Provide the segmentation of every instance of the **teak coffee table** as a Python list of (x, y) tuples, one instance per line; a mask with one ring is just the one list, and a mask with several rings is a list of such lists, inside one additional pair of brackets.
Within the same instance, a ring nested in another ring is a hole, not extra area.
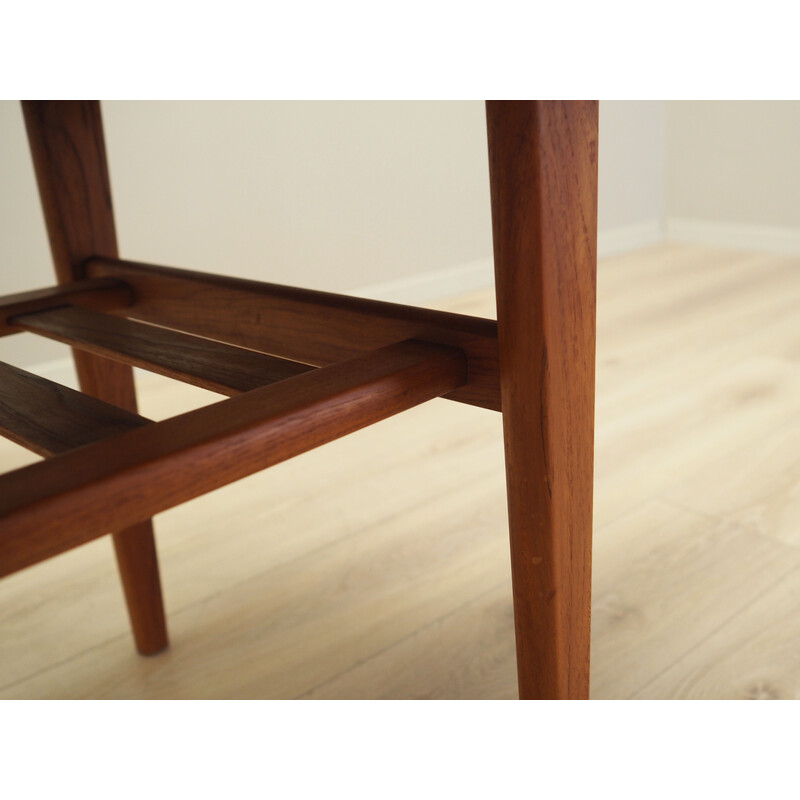
[[(81, 393), (0, 363), (0, 433), (47, 458), (0, 477), (0, 575), (10, 574), (111, 532), (137, 647), (142, 654), (156, 654), (168, 644), (151, 515), (438, 396), (503, 412), (514, 605), (520, 698), (588, 698), (594, 399), (598, 110), (596, 102), (494, 101), (486, 103), (498, 321), (127, 261), (118, 255), (99, 102), (25, 101), (22, 106), (59, 285), (0, 299), (0, 336), (27, 330), (72, 345)], [(137, 415), (132, 365), (230, 395), (227, 400), (160, 422)]]

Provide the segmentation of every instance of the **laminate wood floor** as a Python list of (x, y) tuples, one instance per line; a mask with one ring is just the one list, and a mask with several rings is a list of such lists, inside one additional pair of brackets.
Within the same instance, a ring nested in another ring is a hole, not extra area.
[[(516, 692), (500, 415), (440, 399), (165, 513), (155, 520), (172, 644), (161, 656), (143, 658), (133, 650), (109, 540), (100, 540), (0, 581), (0, 698), (512, 698)], [(600, 262), (599, 279), (592, 697), (599, 698), (794, 698), (800, 695), (800, 259), (670, 244)], [(159, 419), (217, 399), (216, 395), (151, 375), (138, 375), (142, 414)], [(488, 290), (438, 304), (442, 308), (490, 317), (494, 298)], [(11, 469), (35, 458), (5, 441), (0, 446), (0, 470)]]

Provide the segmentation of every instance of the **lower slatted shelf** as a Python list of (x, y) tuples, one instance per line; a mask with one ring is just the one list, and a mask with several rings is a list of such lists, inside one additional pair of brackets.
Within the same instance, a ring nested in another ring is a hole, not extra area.
[(314, 369), (308, 365), (193, 335), (112, 316), (76, 306), (65, 306), (14, 317), (10, 322), (19, 329), (43, 335), (93, 353), (169, 376), (228, 396), (292, 377)]

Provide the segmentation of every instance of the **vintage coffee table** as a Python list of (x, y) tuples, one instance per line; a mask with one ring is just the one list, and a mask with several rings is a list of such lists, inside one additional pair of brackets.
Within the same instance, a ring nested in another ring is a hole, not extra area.
[[(118, 256), (99, 102), (25, 101), (23, 109), (59, 285), (0, 299), (0, 336), (28, 330), (72, 345), (82, 392), (76, 392), (16, 368), (0, 364), (0, 433), (47, 458), (0, 477), (0, 575), (7, 575), (111, 532), (137, 647), (142, 654), (156, 654), (168, 644), (151, 515), (435, 397), (503, 411), (514, 605), (520, 698), (588, 698), (594, 398), (598, 110), (596, 102), (494, 101), (487, 103), (487, 117), (498, 321), (120, 260)], [(227, 400), (157, 423), (137, 415), (131, 364), (229, 395)]]

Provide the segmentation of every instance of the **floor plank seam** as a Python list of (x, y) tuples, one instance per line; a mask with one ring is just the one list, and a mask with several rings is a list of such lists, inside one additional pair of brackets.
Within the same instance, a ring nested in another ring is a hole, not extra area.
[[(109, 644), (132, 636), (128, 631), (106, 639), (65, 658), (58, 662), (50, 664), (27, 675), (21, 677), (7, 684), (0, 686), (0, 695), (28, 681), (45, 674), (50, 671), (59, 669), (80, 658), (92, 652), (103, 648)], [(161, 654), (157, 654), (154, 656), (136, 656), (143, 658), (154, 658)]]
[(655, 682), (692, 653), (705, 644), (730, 623), (745, 612), (748, 608), (779, 588), (779, 584), (783, 582), (793, 572), (800, 570), (798, 566), (794, 565), (783, 573), (772, 585), (748, 601), (745, 605), (738, 609), (712, 630), (700, 641), (696, 643), (627, 697), (627, 699), (633, 700)]
[(367, 663), (429, 629), (460, 612), (469, 606), (478, 602), (484, 597), (505, 586), (509, 586), (509, 599), (511, 598), (510, 589), (510, 578), (509, 578), (476, 595), (445, 614), (433, 620), (392, 643), (359, 660), (346, 669), (298, 695), (293, 699), (303, 699), (329, 684), (333, 683), (362, 665)]
[[(252, 582), (261, 581), (276, 571), (287, 567), (293, 563), (324, 552), (356, 537), (367, 535), (370, 529), (386, 525), (408, 513), (410, 509), (406, 508), (363, 528), (359, 528), (341, 537), (314, 548), (278, 564), (274, 564), (259, 572), (222, 588), (215, 592), (176, 608), (170, 607), (168, 600), (168, 585), (165, 592), (165, 604), (169, 620), (204, 604), (223, 597), (235, 590)], [(96, 650), (130, 635), (129, 633), (123, 633), (105, 639), (54, 664), (49, 665), (0, 687), (0, 693), (52, 670), (56, 670)], [(414, 506), (414, 510), (437, 504), (444, 498), (462, 491), (464, 486), (456, 486)], [(482, 482), (480, 477), (473, 482)], [(159, 653), (152, 657), (157, 658)]]
[(729, 527), (734, 530), (740, 531), (779, 547), (785, 548), (790, 551), (800, 551), (800, 543), (794, 544), (775, 537), (768, 533), (761, 530), (754, 524), (737, 520), (730, 517), (723, 517), (676, 502), (660, 494), (656, 499), (686, 513), (692, 514)]

